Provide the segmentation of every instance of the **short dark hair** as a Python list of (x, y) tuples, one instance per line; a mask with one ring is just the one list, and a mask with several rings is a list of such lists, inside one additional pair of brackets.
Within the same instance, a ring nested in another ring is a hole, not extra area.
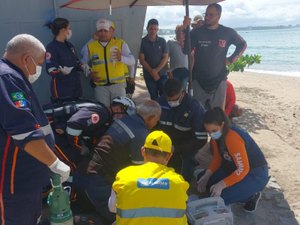
[(164, 91), (167, 97), (172, 97), (180, 93), (181, 90), (182, 92), (182, 86), (180, 81), (176, 79), (168, 79), (165, 84), (164, 87)]
[(161, 156), (165, 158), (166, 157), (169, 155), (170, 155), (170, 153), (156, 150), (155, 149), (145, 148), (145, 153), (154, 157), (158, 157)]
[(207, 6), (209, 7), (206, 8), (214, 7), (219, 13), (221, 16), (222, 10), (222, 9), (221, 5), (216, 3), (213, 3)]
[(150, 25), (157, 25), (158, 26), (159, 25), (158, 20), (157, 20), (153, 18), (149, 20), (147, 25), (147, 29), (148, 29)]
[(60, 30), (64, 28), (67, 28), (69, 25), (69, 21), (67, 19), (63, 18), (55, 18), (54, 20), (45, 24), (45, 26), (46, 26), (50, 29), (51, 29), (52, 32), (54, 36), (57, 36), (58, 35)]

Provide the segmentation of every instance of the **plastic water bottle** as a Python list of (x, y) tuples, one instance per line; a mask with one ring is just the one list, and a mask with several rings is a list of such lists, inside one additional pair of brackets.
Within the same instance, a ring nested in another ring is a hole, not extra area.
[(50, 224), (53, 225), (73, 225), (73, 219), (72, 212), (70, 206), (70, 201), (69, 196), (64, 190), (62, 186), (61, 181), (60, 175), (56, 174), (55, 173), (52, 177), (52, 185), (53, 189), (50, 193), (48, 197), (48, 203), (50, 210)]
[(118, 48), (117, 46), (112, 46), (110, 49), (110, 53), (113, 64), (115, 67), (115, 65), (117, 61), (116, 50), (117, 52)]

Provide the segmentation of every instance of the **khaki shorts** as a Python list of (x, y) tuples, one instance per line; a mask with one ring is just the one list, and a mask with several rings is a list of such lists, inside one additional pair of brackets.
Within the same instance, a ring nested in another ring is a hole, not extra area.
[(94, 92), (95, 98), (96, 100), (102, 103), (107, 107), (109, 107), (111, 103), (114, 98), (119, 96), (121, 97), (125, 97), (126, 95), (126, 90), (125, 92), (126, 84), (127, 83), (121, 83), (119, 84), (115, 84), (108, 86), (97, 86), (94, 88)]

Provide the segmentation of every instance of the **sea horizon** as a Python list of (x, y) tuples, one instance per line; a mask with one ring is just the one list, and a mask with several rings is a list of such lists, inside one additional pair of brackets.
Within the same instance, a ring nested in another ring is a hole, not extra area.
[[(261, 55), (261, 64), (255, 64), (245, 69), (245, 71), (268, 74), (277, 75), (296, 77), (300, 77), (300, 27), (296, 26), (292, 28), (286, 27), (282, 27), (275, 29), (274, 27), (271, 29), (258, 29), (240, 30), (236, 31), (246, 40), (248, 46), (244, 54), (253, 55)], [(176, 34), (170, 34), (168, 35), (159, 35), (168, 40), (173, 40)], [(234, 47), (231, 47), (228, 52), (229, 55), (234, 51)]]

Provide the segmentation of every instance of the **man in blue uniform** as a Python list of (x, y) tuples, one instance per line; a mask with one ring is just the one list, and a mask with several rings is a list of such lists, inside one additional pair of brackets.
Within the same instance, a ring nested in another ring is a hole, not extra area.
[(162, 130), (170, 136), (174, 144), (175, 150), (171, 159), (168, 165), (174, 168), (177, 172), (180, 172), (187, 181), (191, 180), (193, 174), (194, 168), (197, 164), (194, 159), (194, 157), (197, 152), (207, 141), (207, 134), (204, 129), (203, 123), (204, 109), (201, 104), (184, 91), (180, 82), (175, 79), (169, 79), (164, 86), (165, 95), (159, 98), (158, 101), (162, 108), (162, 112), (158, 128)]
[(109, 212), (107, 204), (111, 191), (111, 186), (118, 171), (131, 164), (140, 164), (144, 162), (140, 150), (144, 143), (145, 139), (148, 134), (150, 129), (154, 127), (160, 118), (161, 110), (159, 104), (152, 100), (148, 100), (137, 106), (137, 114), (124, 117), (119, 120), (115, 120), (95, 148), (93, 156), (88, 166), (87, 171), (78, 172), (74, 174), (74, 184), (77, 189), (84, 191), (95, 208), (103, 218), (107, 220), (107, 224), (111, 223), (114, 219), (114, 215)]
[(43, 106), (44, 113), (46, 114), (50, 123), (55, 136), (55, 152), (62, 161), (71, 167), (71, 172), (77, 170), (77, 165), (85, 156), (89, 157), (89, 149), (91, 149), (98, 143), (100, 138), (106, 131), (114, 119), (119, 119), (124, 116), (134, 114), (136, 111), (135, 103), (130, 99), (126, 97), (118, 97), (113, 99), (111, 106), (107, 107), (100, 103), (95, 101), (83, 99), (79, 99), (75, 101), (66, 101), (47, 104)]
[(88, 106), (80, 109), (74, 114), (71, 117), (67, 122), (67, 126), (66, 131), (68, 138), (68, 142), (71, 146), (71, 153), (66, 155), (71, 155), (72, 159), (70, 160), (77, 164), (83, 155), (87, 155), (90, 149), (96, 145), (99, 141), (100, 137), (104, 134), (114, 119), (119, 119), (127, 115), (132, 115), (136, 113), (136, 109), (135, 104), (132, 100), (126, 97), (118, 97), (113, 99), (110, 107), (106, 108), (104, 105), (100, 104), (96, 106)]
[(63, 181), (68, 179), (70, 168), (59, 160), (52, 151), (54, 144), (53, 134), (47, 119), (30, 84), (37, 80), (41, 73), (41, 66), (44, 61), (45, 49), (42, 43), (33, 36), (26, 34), (20, 34), (11, 39), (7, 44), (5, 52), (3, 57), (0, 61), (0, 101), (1, 103), (0, 116), (0, 223), (7, 225), (36, 225), (41, 214), (42, 192), (42, 188), (49, 183), (50, 170), (61, 175)]

